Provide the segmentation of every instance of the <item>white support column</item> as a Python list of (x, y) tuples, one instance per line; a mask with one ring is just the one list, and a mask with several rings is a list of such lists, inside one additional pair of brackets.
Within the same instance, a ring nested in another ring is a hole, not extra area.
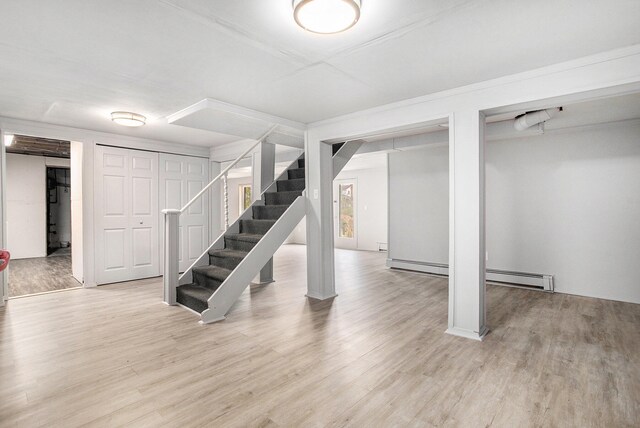
[(179, 222), (180, 210), (172, 209), (161, 210), (165, 217), (164, 254), (164, 274), (163, 278), (164, 292), (164, 302), (169, 305), (176, 305), (176, 290), (179, 284)]
[[(272, 183), (275, 178), (275, 145), (267, 142), (262, 142), (252, 156), (252, 202), (260, 199), (261, 195)], [(263, 284), (274, 282), (273, 275), (273, 257), (262, 269), (259, 275), (254, 281), (254, 283)]]
[(275, 177), (275, 145), (267, 142), (262, 142), (257, 148), (257, 149), (252, 155), (252, 201), (260, 199), (260, 195), (271, 185)]
[(333, 223), (332, 213), (333, 171), (332, 146), (314, 138), (312, 133), (307, 132), (305, 139), (306, 191), (307, 199), (306, 221), (307, 247), (307, 297), (323, 300), (335, 297), (334, 248)]
[(485, 289), (485, 162), (484, 158), (485, 142), (484, 136), (485, 118), (481, 111), (457, 111), (450, 117), (450, 199), (449, 282), (449, 324), (447, 333), (481, 341), (488, 331), (486, 324)]

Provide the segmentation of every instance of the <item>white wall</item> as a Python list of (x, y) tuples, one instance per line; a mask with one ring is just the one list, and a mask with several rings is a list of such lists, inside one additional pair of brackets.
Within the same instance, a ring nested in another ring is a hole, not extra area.
[[(387, 175), (386, 154), (377, 154), (354, 158), (335, 179), (355, 179), (357, 183), (357, 209), (356, 230), (358, 242), (357, 250), (378, 251), (378, 242), (387, 244), (388, 207), (387, 198), (387, 187), (388, 179)], [(288, 242), (300, 244), (306, 244), (306, 222), (304, 218), (291, 235)], [(367, 168), (367, 159), (371, 160), (372, 168)], [(349, 169), (355, 164), (360, 169)]]
[(72, 228), (71, 235), (73, 240), (71, 249), (72, 255), (72, 276), (82, 284), (84, 281), (83, 224), (83, 143), (71, 141), (70, 145), (71, 157), (70, 161), (71, 169), (71, 219)]
[(448, 192), (449, 173), (448, 156), (449, 146), (440, 144), (412, 150), (391, 152), (389, 156), (389, 258), (400, 260), (417, 261), (448, 264), (449, 217)]
[(6, 166), (7, 170), (7, 245), (13, 259), (45, 257), (47, 252), (46, 227), (46, 169), (44, 157), (11, 154), (7, 154)]
[[(640, 264), (638, 258), (640, 249), (640, 121), (586, 127), (579, 129), (550, 131), (540, 136), (489, 142), (486, 149), (486, 213), (488, 268), (554, 275), (556, 291), (573, 294), (640, 303)], [(448, 193), (446, 177), (448, 169), (447, 150), (439, 146), (405, 153), (390, 153), (390, 191), (392, 204), (404, 203), (395, 193), (402, 192), (409, 177), (403, 172), (414, 167), (413, 178), (422, 198), (417, 199), (404, 198), (405, 209), (421, 210), (424, 223), (421, 235), (407, 233), (401, 206), (391, 210), (391, 240), (390, 257), (415, 261), (448, 263)]]

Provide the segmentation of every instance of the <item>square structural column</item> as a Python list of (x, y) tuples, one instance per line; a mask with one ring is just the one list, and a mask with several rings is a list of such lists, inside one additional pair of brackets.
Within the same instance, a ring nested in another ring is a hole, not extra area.
[(485, 118), (482, 112), (475, 110), (455, 112), (450, 118), (449, 152), (450, 156), (450, 203), (449, 226), (450, 230), (449, 243), (449, 305), (447, 333), (481, 341), (488, 331), (486, 324), (485, 285), (485, 150)]
[(336, 296), (335, 287), (334, 259), (333, 212), (333, 169), (332, 146), (321, 141), (313, 136), (310, 131), (305, 136), (306, 193), (307, 197), (306, 222), (307, 254), (307, 296), (316, 299), (323, 300), (332, 298)]
[[(267, 142), (262, 141), (252, 155), (252, 202), (261, 198), (261, 194), (273, 183), (275, 176), (275, 164), (276, 146)], [(253, 282), (263, 284), (274, 282), (273, 275), (273, 257), (261, 270), (259, 275)]]

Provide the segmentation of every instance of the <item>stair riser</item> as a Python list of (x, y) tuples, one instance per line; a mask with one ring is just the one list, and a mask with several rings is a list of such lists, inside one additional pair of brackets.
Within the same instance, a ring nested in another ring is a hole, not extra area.
[(225, 238), (225, 248), (233, 250), (244, 251), (248, 252), (252, 250), (253, 248), (257, 243), (242, 241), (231, 239), (229, 239)]
[(257, 234), (264, 235), (273, 225), (273, 221), (268, 221), (264, 220), (260, 221), (254, 220), (240, 220), (240, 233)]
[(298, 167), (301, 168), (305, 168), (305, 159), (299, 159), (298, 162)]
[(287, 193), (286, 194), (275, 192), (271, 192), (269, 193), (265, 193), (265, 201), (266, 205), (289, 205), (293, 203), (297, 197), (299, 197), (303, 192)]
[(220, 267), (231, 270), (234, 270), (242, 260), (241, 258), (227, 257), (218, 257), (210, 255), (209, 260), (211, 265)]
[(288, 207), (289, 206), (253, 206), (253, 219), (263, 219), (276, 220), (281, 217)]
[(201, 274), (194, 271), (193, 274), (193, 279), (194, 283), (207, 288), (213, 291), (217, 290), (221, 285), (221, 281), (211, 278)]
[(208, 302), (203, 302), (188, 295), (183, 294), (178, 287), (176, 296), (177, 298), (177, 302), (199, 313), (201, 313), (207, 309), (208, 309)]
[(288, 178), (291, 179), (301, 179), (305, 178), (305, 169), (303, 168), (301, 169), (294, 169), (288, 170)]
[(277, 188), (278, 192), (287, 191), (301, 191), (305, 189), (305, 183), (304, 179), (298, 179), (294, 180), (283, 180), (277, 181)]

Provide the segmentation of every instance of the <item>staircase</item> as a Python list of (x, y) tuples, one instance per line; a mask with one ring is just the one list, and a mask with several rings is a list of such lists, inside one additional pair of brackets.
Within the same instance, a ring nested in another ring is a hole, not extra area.
[[(245, 212), (241, 214), (238, 220), (227, 229), (189, 269), (177, 278), (177, 266), (174, 260), (177, 254), (177, 249), (170, 245), (165, 249), (165, 264), (175, 275), (165, 269), (165, 301), (170, 304), (179, 304), (200, 314), (202, 323), (211, 323), (225, 319), (226, 314), (251, 282), (268, 262), (301, 220), (306, 212), (305, 185), (305, 159), (303, 154), (288, 167)], [(333, 178), (338, 174), (361, 145), (361, 140), (333, 145)], [(188, 206), (179, 211), (166, 212), (166, 235), (176, 240), (179, 216)], [(217, 180), (216, 177), (207, 188)]]
[(178, 303), (200, 313), (209, 308), (208, 300), (260, 241), (297, 198), (302, 196), (302, 192), (305, 188), (305, 161), (302, 157), (286, 170), (286, 177), (276, 181), (276, 191), (264, 192), (262, 204), (253, 204), (249, 209), (252, 218), (238, 220), (238, 232), (227, 231), (224, 235), (224, 248), (208, 250), (209, 264), (205, 266), (199, 266), (192, 269), (192, 283), (181, 285), (177, 288), (176, 298)]

